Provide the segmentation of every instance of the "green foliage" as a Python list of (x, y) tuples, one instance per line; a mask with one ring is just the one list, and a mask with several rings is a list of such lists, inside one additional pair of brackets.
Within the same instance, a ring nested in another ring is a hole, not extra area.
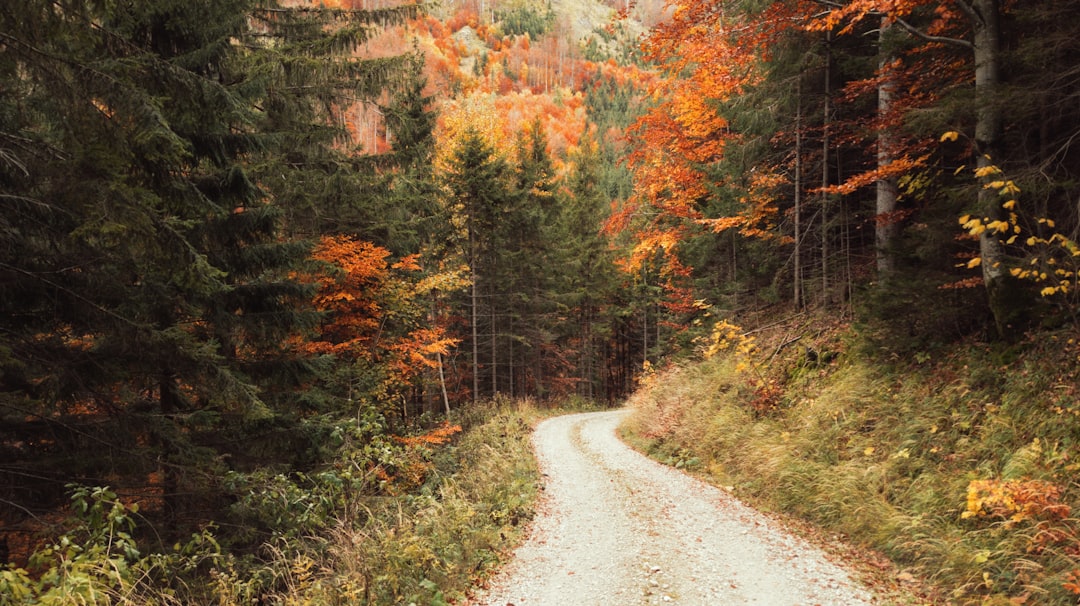
[[(458, 413), (472, 424), (454, 443), (427, 449), (416, 459), (402, 443), (386, 440), (380, 448), (368, 448), (345, 437), (341, 445), (342, 462), (330, 470), (301, 479), (265, 478), (250, 484), (258, 494), (250, 503), (278, 500), (283, 526), (299, 529), (290, 535), (280, 533), (263, 548), (268, 557), (259, 562), (232, 561), (217, 574), (216, 593), (228, 603), (241, 603), (250, 595), (287, 604), (385, 604), (394, 603), (445, 604), (462, 598), (477, 576), (489, 574), (505, 549), (516, 540), (533, 511), (538, 475), (528, 442), (528, 408), (480, 406)], [(390, 497), (410, 465), (424, 464), (427, 477), (408, 492)], [(350, 491), (349, 479), (366, 483), (363, 490)], [(315, 528), (322, 528), (321, 539), (310, 539)], [(274, 510), (260, 505), (259, 512)]]
[(550, 8), (544, 9), (529, 3), (521, 3), (499, 11), (496, 15), (496, 20), (504, 34), (514, 36), (527, 35), (532, 39), (538, 39), (549, 31), (555, 19), (555, 14)]
[(10, 566), (0, 572), (0, 605), (7, 606), (38, 604), (45, 606), (91, 605), (182, 604), (188, 594), (182, 578), (200, 567), (217, 562), (222, 553), (211, 533), (205, 530), (191, 536), (187, 542), (176, 544), (171, 552), (146, 555), (140, 554), (133, 537), (137, 507), (124, 505), (109, 488), (71, 486), (73, 522), (69, 531), (51, 540), (31, 556), (27, 569)]
[[(427, 213), (434, 189), (430, 166), (431, 125), (418, 56), (365, 59), (354, 53), (371, 35), (416, 13), (416, 7), (347, 11), (241, 0), (98, 2), (31, 2), (0, 8), (0, 71), (8, 84), (0, 94), (0, 184), (7, 209), (0, 220), (0, 456), (4, 463), (3, 532), (30, 534), (44, 515), (62, 506), (64, 482), (109, 483), (155, 505), (142, 508), (139, 528), (124, 531), (155, 554), (210, 519), (222, 520), (233, 497), (233, 519), (251, 521), (250, 527), (225, 525), (222, 541), (243, 554), (276, 533), (287, 540), (322, 528), (348, 495), (375, 492), (373, 480), (322, 472), (323, 456), (337, 453), (323, 438), (375, 446), (389, 441), (387, 425), (345, 420), (356, 413), (352, 398), (390, 399), (380, 387), (387, 370), (377, 362), (361, 367), (325, 356), (316, 359), (295, 345), (319, 319), (311, 306), (312, 285), (301, 280), (311, 248), (305, 239), (332, 227), (386, 232)], [(354, 103), (390, 99), (389, 119), (402, 136), (386, 163), (358, 160), (342, 113)], [(378, 211), (370, 196), (406, 212), (375, 226), (362, 213)], [(402, 239), (402, 252), (419, 252), (419, 238)], [(110, 527), (112, 549), (129, 540)], [(116, 558), (95, 551), (89, 559), (99, 564)], [(360, 469), (381, 458), (365, 452)], [(434, 238), (430, 220), (422, 237)], [(73, 562), (69, 553), (49, 555)]]
[[(518, 540), (533, 512), (539, 478), (528, 440), (537, 413), (527, 404), (480, 405), (458, 414), (470, 427), (449, 445), (423, 436), (452, 434), (456, 431), (430, 432), (415, 440), (391, 439), (377, 418), (342, 424), (329, 439), (339, 457), (334, 465), (307, 474), (231, 473), (223, 485), (237, 497), (229, 524), (251, 525), (259, 547), (245, 556), (237, 550), (238, 533), (229, 533), (230, 544), (224, 552), (209, 527), (175, 544), (170, 551), (146, 554), (138, 549), (134, 536), (139, 508), (126, 505), (108, 488), (72, 487), (70, 530), (41, 546), (25, 568), (10, 566), (0, 572), (0, 605), (171, 604), (249, 604), (253, 601), (286, 604), (447, 604), (462, 598), (477, 577), (490, 573), (508, 547)], [(424, 471), (418, 482), (408, 474), (417, 468)]]

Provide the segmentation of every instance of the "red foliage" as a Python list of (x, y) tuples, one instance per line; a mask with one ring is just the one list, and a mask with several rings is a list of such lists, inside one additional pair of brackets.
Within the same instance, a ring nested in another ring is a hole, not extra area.
[(456, 32), (467, 26), (471, 27), (475, 29), (479, 21), (477, 13), (474, 8), (464, 7), (460, 9), (445, 22), (445, 27), (451, 32)]

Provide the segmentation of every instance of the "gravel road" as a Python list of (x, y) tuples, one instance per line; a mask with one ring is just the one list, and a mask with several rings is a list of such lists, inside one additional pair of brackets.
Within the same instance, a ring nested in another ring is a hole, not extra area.
[(724, 491), (644, 457), (623, 444), (614, 433), (627, 410), (561, 416), (540, 423), (533, 438), (545, 484), (544, 499), (528, 540), (515, 552), (514, 557), (473, 603), (488, 606), (627, 606), (644, 604), (810, 606), (849, 606), (874, 604), (873, 598), (817, 548), (781, 530), (775, 522), (745, 506)]

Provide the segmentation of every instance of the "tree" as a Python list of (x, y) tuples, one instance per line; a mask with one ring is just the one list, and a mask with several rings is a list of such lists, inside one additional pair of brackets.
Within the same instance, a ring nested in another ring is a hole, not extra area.
[(614, 304), (621, 284), (614, 262), (613, 252), (599, 230), (608, 209), (608, 203), (599, 174), (602, 170), (600, 147), (594, 134), (587, 133), (576, 153), (571, 156), (572, 169), (566, 180), (568, 194), (555, 231), (549, 236), (550, 241), (561, 243), (557, 250), (561, 253), (553, 262), (559, 272), (557, 278), (562, 285), (562, 303), (577, 321), (556, 323), (560, 343), (574, 355), (577, 372), (576, 393), (591, 400), (614, 401), (622, 393), (609, 393), (605, 378), (610, 372), (605, 351), (613, 338)]
[(64, 437), (43, 451), (40, 439), (25, 440), (14, 455), (21, 468), (7, 467), (15, 490), (4, 499), (37, 509), (59, 503), (68, 480), (102, 483), (117, 476), (125, 489), (153, 488), (163, 495), (164, 508), (143, 513), (166, 521), (159, 534), (165, 541), (184, 530), (206, 503), (220, 506), (221, 492), (213, 483), (224, 467), (249, 468), (276, 460), (287, 465), (307, 463), (314, 445), (298, 434), (279, 434), (307, 413), (297, 395), (317, 371), (312, 361), (286, 348), (287, 338), (312, 324), (308, 287), (291, 278), (310, 246), (281, 232), (284, 218), (294, 218), (302, 202), (323, 206), (335, 172), (324, 161), (345, 162), (334, 146), (345, 128), (334, 116), (342, 105), (381, 92), (393, 74), (399, 60), (363, 61), (350, 54), (375, 25), (414, 14), (414, 8), (366, 12), (279, 6), (246, 0), (59, 4), (35, 1), (0, 8), (0, 70), (11, 84), (0, 95), (0, 181), (13, 211), (4, 215), (0, 238), (0, 366), (0, 403), (8, 430), (34, 437), (58, 432)]
[[(481, 320), (488, 321), (483, 312), (490, 312), (492, 300), (499, 287), (494, 281), (495, 248), (491, 237), (507, 210), (510, 199), (509, 169), (506, 163), (482, 134), (474, 129), (467, 127), (449, 159), (444, 176), (448, 199), (465, 230), (464, 254), (470, 268), (471, 288), (469, 305), (472, 358), (472, 396), (474, 400), (480, 399), (481, 337)], [(489, 372), (494, 374), (496, 351), (492, 350), (488, 359), (490, 365)], [(489, 337), (494, 334), (495, 327), (489, 324)]]
[[(828, 11), (820, 27), (832, 27), (843, 23), (848, 31), (857, 22), (869, 16), (887, 19), (922, 41), (961, 48), (970, 51), (974, 81), (974, 159), (982, 187), (978, 189), (977, 202), (980, 212), (991, 221), (999, 221), (1005, 218), (997, 194), (989, 185), (994, 179), (992, 168), (1001, 151), (1002, 121), (1000, 98), (1002, 53), (1001, 44), (1001, 7), (998, 0), (955, 0), (944, 6), (922, 1), (896, 3), (883, 11), (869, 0), (858, 0)], [(1016, 294), (1016, 285), (1009, 275), (1007, 255), (1000, 234), (991, 229), (980, 234), (980, 255), (983, 279), (999, 334), (1006, 336), (1012, 333), (1014, 323), (1024, 312)], [(932, 9), (933, 19), (928, 27), (920, 28), (909, 21), (910, 17), (926, 11), (921, 9)], [(966, 24), (967, 36), (953, 28), (962, 23)]]

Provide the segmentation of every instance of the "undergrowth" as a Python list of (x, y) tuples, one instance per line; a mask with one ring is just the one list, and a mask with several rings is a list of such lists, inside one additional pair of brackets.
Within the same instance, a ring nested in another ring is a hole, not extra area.
[(539, 477), (528, 440), (534, 421), (550, 412), (528, 403), (504, 401), (457, 411), (454, 420), (410, 437), (377, 436), (345, 425), (336, 445), (342, 455), (334, 465), (311, 474), (233, 478), (234, 489), (248, 493), (235, 504), (236, 515), (254, 526), (268, 528), (269, 536), (255, 553), (239, 553), (217, 538), (214, 526), (176, 544), (169, 553), (141, 553), (133, 537), (138, 515), (137, 507), (123, 502), (108, 488), (73, 487), (72, 518), (68, 531), (45, 542), (26, 565), (0, 568), (0, 605), (151, 604), (280, 605), (409, 604), (437, 606), (463, 599), (474, 582), (486, 576), (516, 542), (533, 513)]
[(888, 556), (903, 570), (902, 578), (923, 577), (936, 588), (940, 601), (958, 604), (1076, 604), (1080, 588), (1080, 523), (1073, 514), (1080, 505), (1080, 485), (1073, 479), (1080, 466), (1079, 335), (1064, 332), (1034, 336), (1023, 344), (1007, 346), (970, 342), (903, 357), (874, 356), (864, 337), (843, 326), (824, 332), (804, 326), (783, 325), (765, 346), (729, 339), (711, 359), (675, 367), (650, 382), (630, 400), (636, 411), (623, 430), (656, 458), (691, 468), (760, 507), (796, 516)]

